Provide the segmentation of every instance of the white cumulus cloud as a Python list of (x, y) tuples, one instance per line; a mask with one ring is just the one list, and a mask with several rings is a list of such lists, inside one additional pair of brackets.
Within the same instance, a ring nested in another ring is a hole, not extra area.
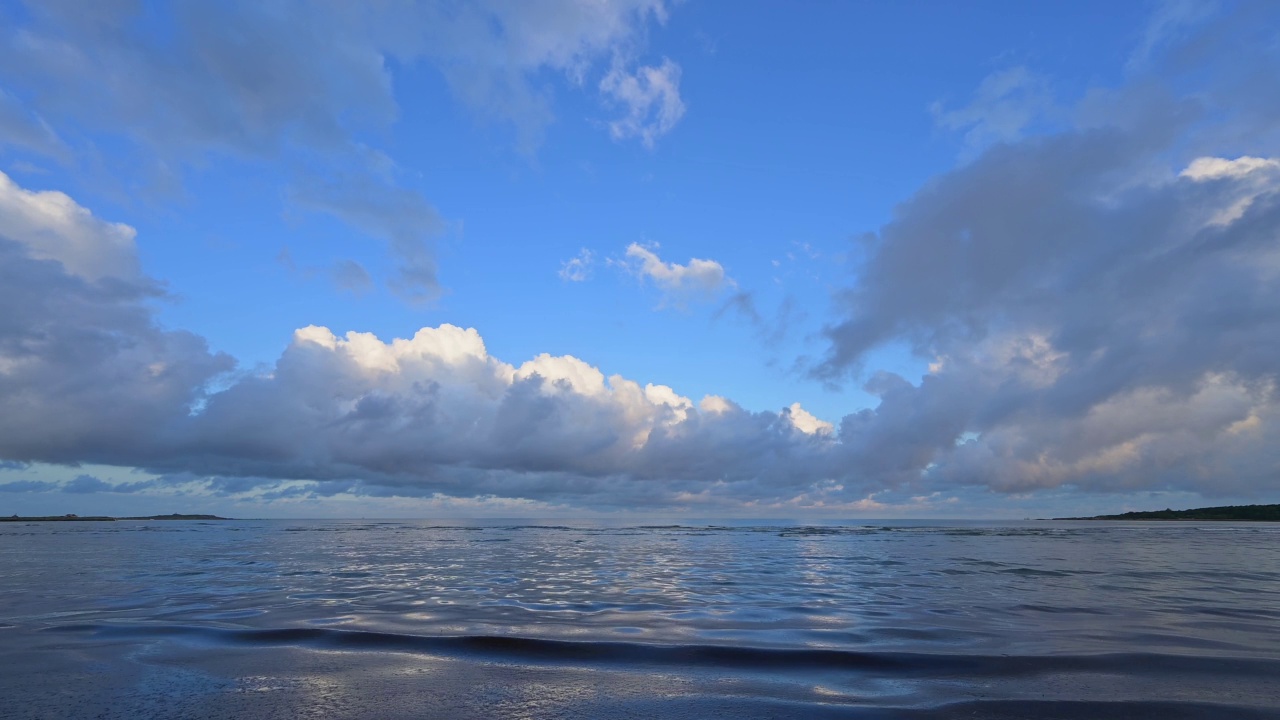
[(59, 261), (69, 272), (90, 280), (111, 277), (132, 280), (139, 278), (139, 269), (135, 252), (135, 230), (127, 224), (104, 222), (60, 191), (29, 191), (18, 186), (7, 174), (0, 173), (0, 236), (22, 244), (33, 258)]
[(792, 424), (801, 431), (811, 435), (820, 434), (830, 434), (834, 429), (834, 424), (820, 419), (802, 408), (801, 403), (795, 402), (787, 410), (787, 414)]

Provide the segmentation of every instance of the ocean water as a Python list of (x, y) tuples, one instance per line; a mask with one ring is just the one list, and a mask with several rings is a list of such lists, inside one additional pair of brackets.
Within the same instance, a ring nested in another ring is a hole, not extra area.
[(1033, 718), (1280, 718), (1280, 524), (1070, 522), (687, 526), (273, 520), (269, 521), (0, 524), (0, 718)]

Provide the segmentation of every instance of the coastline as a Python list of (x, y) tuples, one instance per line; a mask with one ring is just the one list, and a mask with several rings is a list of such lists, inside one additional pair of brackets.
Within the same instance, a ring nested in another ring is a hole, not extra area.
[(1280, 504), (1264, 505), (1226, 506), (1210, 507), (1181, 510), (1134, 511), (1113, 515), (1103, 515), (1088, 517), (1075, 517), (1051, 518), (1055, 520), (1110, 520), (1133, 521), (1227, 521), (1280, 522)]
[(5, 517), (0, 517), (0, 522), (108, 522), (138, 520), (164, 520), (168, 521), (187, 520), (229, 520), (233, 518), (226, 518), (214, 515), (200, 514), (175, 514), (166, 515), (121, 517), (103, 516), (80, 516), (73, 514), (69, 514), (61, 516), (33, 516), (25, 517), (16, 515)]

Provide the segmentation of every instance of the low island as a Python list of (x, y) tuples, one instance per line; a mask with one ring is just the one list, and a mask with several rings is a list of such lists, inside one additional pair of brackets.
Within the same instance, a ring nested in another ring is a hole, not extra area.
[(24, 517), (16, 515), (5, 517), (0, 515), (0, 522), (73, 522), (92, 521), (96, 522), (126, 520), (230, 520), (219, 516), (206, 514), (174, 514), (164, 515), (127, 517), (93, 516), (81, 516), (74, 514), (68, 514), (60, 516), (32, 516)]
[(1280, 504), (1263, 505), (1225, 506), (1177, 510), (1168, 509), (1155, 511), (1127, 512), (1122, 514), (1067, 518), (1055, 518), (1055, 520), (1091, 520), (1154, 521), (1177, 520), (1212, 521), (1263, 521), (1280, 522)]

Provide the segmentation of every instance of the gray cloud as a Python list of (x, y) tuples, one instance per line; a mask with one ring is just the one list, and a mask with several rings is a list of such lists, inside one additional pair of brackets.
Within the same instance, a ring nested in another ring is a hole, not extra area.
[(393, 176), (396, 170), (393, 162), (383, 154), (361, 147), (342, 169), (327, 173), (317, 171), (298, 183), (291, 196), (296, 204), (329, 214), (368, 234), (386, 240), (399, 265), (391, 288), (407, 301), (418, 303), (433, 300), (439, 293), (436, 263), (430, 240), (444, 227), (436, 211), (419, 192), (396, 186)]
[(804, 319), (805, 313), (797, 308), (794, 296), (788, 295), (781, 301), (771, 317), (763, 316), (758, 307), (755, 290), (740, 290), (731, 294), (714, 312), (713, 319), (718, 320), (730, 314), (744, 321), (752, 327), (758, 340), (767, 348), (779, 345), (791, 330)]
[(331, 271), (331, 277), (335, 285), (340, 289), (360, 296), (373, 288), (373, 281), (367, 270), (359, 263), (353, 260), (347, 259), (335, 264)]
[(29, 109), (16, 97), (0, 88), (0, 143), (15, 146), (64, 161), (69, 160), (69, 149), (59, 136), (39, 114)]
[[(210, 354), (204, 339), (187, 332), (160, 330), (146, 304), (163, 296), (154, 282), (137, 274), (131, 229), (95, 220), (61, 193), (31, 193), (18, 187), (0, 172), (0, 456), (8, 460), (75, 463), (90, 460), (132, 465), (148, 455), (188, 416), (208, 380), (234, 367), (229, 356)], [(105, 258), (112, 260), (87, 270), (89, 275), (77, 274), (84, 263)]]
[[(1228, 15), (1189, 42), (1223, 45), (1197, 72), (1211, 74), (1210, 86), (1176, 98), (1141, 75), (1125, 88), (1091, 93), (1080, 106), (1078, 127), (993, 147), (966, 166), (936, 179), (898, 208), (894, 219), (868, 240), (869, 257), (839, 301), (840, 317), (825, 329), (830, 351), (812, 374), (827, 381), (856, 377), (871, 349), (902, 341), (934, 365), (918, 386), (885, 374), (873, 375), (866, 388), (883, 399), (878, 409), (844, 419), (842, 437), (881, 437), (880, 469), (923, 489), (974, 485), (1012, 492), (1067, 485), (1096, 489), (1174, 488), (1213, 494), (1266, 494), (1280, 489), (1280, 416), (1276, 389), (1280, 339), (1280, 163), (1244, 156), (1236, 142), (1250, 127), (1249, 153), (1274, 155), (1278, 122), (1260, 126), (1252, 86), (1239, 67), (1276, 66), (1275, 43), (1256, 45), (1216, 37), (1240, 22)], [(1176, 74), (1179, 48), (1159, 71)], [(1206, 150), (1225, 147), (1235, 152), (1218, 159)]]
[(12, 481), (10, 482), (0, 483), (0, 492), (15, 493), (37, 493), (54, 491), (58, 488), (57, 484), (49, 482), (37, 481)]
[(276, 262), (286, 270), (305, 280), (312, 280), (318, 277), (326, 277), (337, 290), (357, 296), (363, 295), (374, 289), (375, 283), (367, 269), (360, 263), (351, 259), (342, 259), (329, 266), (299, 266), (295, 260), (292, 251), (288, 246), (283, 246), (275, 258)]
[(972, 101), (964, 107), (950, 108), (938, 101), (930, 109), (939, 127), (955, 131), (963, 130), (967, 154), (973, 154), (995, 143), (1016, 141), (1030, 128), (1055, 113), (1053, 97), (1047, 79), (1019, 66), (998, 72), (985, 79), (978, 88)]
[(109, 483), (91, 475), (82, 474), (61, 485), (62, 492), (70, 494), (84, 494), (107, 493), (132, 494), (155, 487), (156, 483), (152, 481), (140, 481), (129, 483)]

